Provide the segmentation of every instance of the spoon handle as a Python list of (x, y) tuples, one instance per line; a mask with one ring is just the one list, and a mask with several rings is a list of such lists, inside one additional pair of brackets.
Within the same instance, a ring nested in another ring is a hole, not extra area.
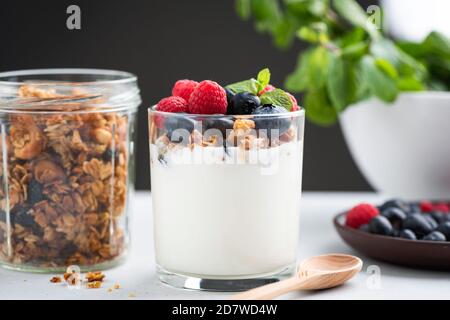
[(303, 281), (296, 276), (282, 281), (276, 282), (253, 289), (234, 295), (229, 298), (232, 300), (268, 300), (273, 299), (288, 292), (296, 290), (300, 288)]

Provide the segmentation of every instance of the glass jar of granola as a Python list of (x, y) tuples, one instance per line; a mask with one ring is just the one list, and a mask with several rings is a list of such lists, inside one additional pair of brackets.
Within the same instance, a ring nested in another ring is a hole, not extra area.
[(14, 269), (41, 272), (53, 272), (63, 270), (69, 265), (78, 265), (82, 269), (92, 270), (110, 267), (123, 261), (129, 241), (127, 208), (132, 187), (134, 125), (136, 112), (141, 101), (136, 76), (125, 72), (102, 70), (74, 69), (50, 69), (46, 70), (30, 70), (0, 73), (0, 161), (0, 265)]

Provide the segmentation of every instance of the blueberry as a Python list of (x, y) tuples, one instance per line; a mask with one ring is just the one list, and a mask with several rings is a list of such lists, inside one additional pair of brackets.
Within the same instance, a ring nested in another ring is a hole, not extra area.
[(413, 240), (416, 240), (417, 238), (413, 231), (409, 229), (404, 229), (400, 231), (398, 236), (401, 238)]
[[(275, 118), (264, 116), (263, 115), (277, 115), (287, 113), (287, 111), (285, 108), (277, 106), (270, 104), (266, 104), (257, 108), (252, 114), (255, 115), (254, 119), (256, 126), (257, 131), (261, 129), (267, 130), (267, 137), (271, 138), (271, 134), (272, 134), (271, 130), (275, 129), (279, 129), (279, 136), (285, 132), (289, 129), (290, 125), (290, 116), (285, 117), (281, 117)], [(257, 116), (262, 115), (261, 117)]]
[[(174, 132), (184, 137), (185, 131), (183, 131), (186, 130), (190, 133), (193, 131), (195, 124), (193, 120), (182, 116), (174, 116), (170, 117), (170, 116), (165, 119), (164, 123), (169, 139), (174, 142), (180, 142), (184, 139), (183, 138), (178, 136), (172, 136)], [(185, 130), (180, 130), (178, 132), (178, 129), (184, 129)]]
[[(219, 130), (222, 134), (222, 137), (225, 143), (226, 137), (226, 129), (230, 130), (233, 128), (234, 122), (232, 119), (224, 118), (216, 118), (218, 119), (212, 118), (207, 118), (202, 121), (202, 126), (203, 132), (210, 129), (215, 129)], [(210, 133), (213, 134), (213, 132)]]
[(44, 198), (43, 194), (42, 193), (43, 189), (42, 185), (35, 180), (36, 179), (31, 179), (28, 186), (28, 203), (32, 205), (33, 204), (43, 200)]
[(420, 237), (428, 234), (433, 231), (433, 226), (427, 218), (422, 215), (424, 214), (419, 213), (415, 213), (410, 215), (403, 221), (403, 228), (407, 229), (411, 229), (414, 233)]
[(429, 214), (428, 213), (426, 214), (422, 214), (429, 222), (433, 229), (434, 230), (438, 227), (439, 223)]
[(409, 206), (409, 212), (412, 213), (417, 213), (421, 212), (420, 207), (421, 206), (417, 203), (410, 203)]
[(225, 89), (226, 94), (227, 98), (227, 102), (229, 106), (230, 105), (232, 101), (235, 94), (230, 89), (226, 88)]
[(443, 223), (444, 222), (450, 221), (450, 215), (447, 214), (442, 212), (440, 212), (434, 211), (430, 213), (430, 216), (439, 224)]
[(361, 231), (365, 232), (369, 232), (369, 225), (367, 224), (362, 224), (358, 229)]
[(387, 218), (383, 216), (379, 215), (371, 219), (369, 223), (369, 232), (372, 233), (382, 235), (386, 235), (388, 236), (393, 235), (394, 230), (393, 227)]
[(411, 207), (406, 202), (399, 199), (392, 199), (383, 203), (379, 208), (381, 212), (384, 211), (389, 208), (396, 208), (400, 209), (406, 213), (410, 212)]
[(438, 231), (445, 235), (445, 236), (450, 242), (450, 221), (445, 221), (447, 222), (443, 222), (438, 226), (437, 231)]
[(390, 207), (386, 209), (380, 213), (389, 220), (394, 227), (400, 228), (402, 224), (403, 220), (405, 220), (407, 216), (405, 212), (402, 210), (396, 207)]
[(227, 110), (227, 114), (236, 115), (245, 115), (252, 114), (254, 110), (260, 106), (260, 101), (259, 97), (250, 93), (245, 92), (235, 94), (228, 106)]
[(445, 235), (438, 231), (433, 231), (422, 238), (422, 240), (433, 241), (446, 241), (446, 239)]

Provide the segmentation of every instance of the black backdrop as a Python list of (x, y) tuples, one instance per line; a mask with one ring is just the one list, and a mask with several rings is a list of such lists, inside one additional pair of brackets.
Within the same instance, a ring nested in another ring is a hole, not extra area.
[[(163, 97), (170, 94), (172, 84), (179, 78), (191, 78), (196, 80), (211, 79), (224, 84), (248, 78), (264, 66), (271, 67), (274, 85), (281, 85), (285, 76), (294, 68), (298, 52), (301, 48), (298, 44), (284, 53), (274, 48), (269, 37), (258, 34), (251, 23), (240, 21), (235, 14), (233, 0), (130, 0), (41, 1), (1, 1), (0, 6), (0, 71), (34, 68), (68, 67), (122, 69), (137, 74), (144, 102), (139, 111), (137, 160), (137, 189), (149, 188), (149, 174), (146, 109)], [(323, 128), (307, 123), (305, 131), (305, 142), (303, 184), (305, 190), (366, 190), (370, 189), (353, 162), (344, 142), (338, 125), (328, 128)], [(81, 30), (67, 30), (66, 25), (66, 9), (72, 3), (81, 7)], [(359, 1), (365, 7), (376, 1)]]

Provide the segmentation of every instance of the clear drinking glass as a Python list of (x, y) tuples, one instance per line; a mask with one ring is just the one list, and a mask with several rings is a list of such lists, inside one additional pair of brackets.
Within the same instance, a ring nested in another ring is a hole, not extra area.
[(303, 144), (304, 110), (274, 115), (245, 116), (180, 114), (160, 112), (153, 107), (149, 111), (149, 126), (151, 169), (151, 182), (156, 260), (159, 280), (174, 286), (186, 288), (225, 291), (244, 290), (281, 279), (292, 274), (296, 264), (301, 188)]
[(128, 227), (128, 201), (133, 182), (131, 178), (134, 164), (133, 143), (135, 116), (140, 100), (136, 77), (129, 73), (117, 71), (81, 69), (50, 69), (46, 70), (30, 70), (0, 73), (0, 161), (0, 265), (13, 269), (40, 272), (55, 272), (65, 270), (68, 265), (77, 265), (83, 270), (103, 269), (118, 264), (125, 256), (129, 240)]

